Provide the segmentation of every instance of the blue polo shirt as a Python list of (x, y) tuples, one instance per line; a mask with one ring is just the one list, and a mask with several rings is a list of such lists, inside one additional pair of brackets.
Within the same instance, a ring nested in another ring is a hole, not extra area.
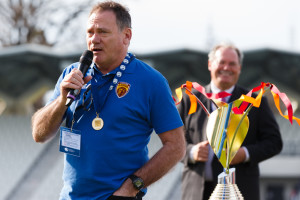
[[(81, 91), (80, 95), (67, 110), (65, 115), (66, 119), (66, 126), (70, 128), (73, 117), (75, 121), (72, 129), (81, 130), (81, 144), (80, 157), (78, 157), (66, 154), (63, 177), (64, 181), (64, 186), (61, 193), (61, 199), (106, 199), (121, 186), (128, 176), (143, 166), (148, 160), (148, 150), (147, 146), (153, 129), (158, 134), (177, 128), (183, 125), (181, 119), (175, 106), (167, 80), (157, 71), (138, 59), (134, 58), (129, 64), (119, 80), (119, 84), (124, 84), (126, 89), (122, 91), (119, 86), (108, 92), (108, 90), (116, 73), (117, 69), (105, 75), (100, 72), (94, 64), (88, 71), (87, 74), (92, 75), (94, 80), (90, 81), (91, 87), (91, 91), (85, 86)], [(79, 67), (77, 62), (64, 70), (56, 85), (52, 101), (60, 95), (59, 86), (62, 80), (74, 67)], [(103, 128), (97, 131), (92, 128), (92, 121), (96, 116), (96, 108), (104, 122)], [(93, 102), (89, 101), (93, 96)]]

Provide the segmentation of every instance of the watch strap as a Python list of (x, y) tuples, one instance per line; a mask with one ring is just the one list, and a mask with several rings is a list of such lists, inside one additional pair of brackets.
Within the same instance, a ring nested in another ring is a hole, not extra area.
[(143, 179), (133, 174), (128, 177), (129, 178), (133, 181), (132, 182), (133, 185), (136, 189), (141, 190), (144, 186), (144, 184)]

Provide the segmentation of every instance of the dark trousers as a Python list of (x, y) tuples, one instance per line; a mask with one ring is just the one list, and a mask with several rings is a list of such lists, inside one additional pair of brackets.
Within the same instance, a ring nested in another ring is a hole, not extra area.
[(216, 184), (215, 186), (214, 182), (210, 181), (205, 181), (203, 196), (203, 200), (208, 200), (212, 193), (215, 188)]
[(136, 196), (137, 197), (128, 197), (116, 196), (112, 195), (106, 200), (142, 200), (142, 198), (144, 195), (144, 193), (140, 191)]
[(113, 195), (111, 196), (106, 200), (142, 200), (142, 198), (132, 197), (128, 197), (114, 196)]

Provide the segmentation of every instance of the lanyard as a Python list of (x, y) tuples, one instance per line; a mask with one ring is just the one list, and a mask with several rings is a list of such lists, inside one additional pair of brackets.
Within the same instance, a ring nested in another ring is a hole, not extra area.
[[(116, 87), (129, 64), (134, 58), (134, 55), (130, 54), (132, 53), (127, 53), (127, 54), (120, 66), (115, 70), (117, 71), (116, 74), (111, 78), (110, 78), (104, 83), (99, 86), (97, 86), (97, 81), (94, 77), (92, 80), (92, 97), (94, 101), (93, 102), (97, 117), (99, 117), (99, 114), (100, 112), (103, 108), (109, 96), (111, 91)], [(99, 95), (97, 95), (99, 89), (100, 90), (106, 83), (111, 81), (112, 78), (112, 82), (105, 94), (104, 97), (99, 97)]]
[[(93, 83), (87, 86), (87, 90), (91, 89), (91, 99), (89, 104), (93, 104), (96, 112), (97, 117), (99, 117), (100, 112), (104, 106), (111, 91), (115, 88), (119, 81), (129, 64), (135, 57), (135, 56), (130, 53), (127, 53), (127, 54), (120, 66), (116, 69), (116, 74), (112, 77), (108, 77), (104, 82), (99, 85), (98, 83), (97, 85), (97, 80), (93, 77), (94, 78), (90, 81)], [(97, 95), (97, 91), (103, 87), (107, 83), (111, 81), (112, 79), (112, 82), (105, 94), (104, 99), (105, 100), (99, 100), (99, 96)], [(79, 99), (76, 102), (73, 113), (72, 112), (72, 117), (71, 132), (75, 121), (75, 114), (78, 105)], [(95, 72), (95, 68), (92, 72), (93, 76)], [(90, 109), (84, 109), (87, 111)], [(94, 85), (94, 90), (93, 88)], [(98, 103), (101, 102), (103, 103)]]
[(74, 110), (72, 114), (72, 119), (70, 131), (71, 130), (72, 133), (73, 126), (75, 122), (75, 114), (76, 108), (78, 105), (79, 100), (76, 100), (76, 102)]

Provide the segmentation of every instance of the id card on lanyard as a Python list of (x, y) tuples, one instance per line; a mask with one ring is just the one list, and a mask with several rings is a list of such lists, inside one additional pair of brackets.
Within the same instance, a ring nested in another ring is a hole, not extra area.
[(71, 128), (64, 127), (60, 127), (60, 141), (59, 150), (64, 153), (75, 156), (80, 157), (81, 141), (81, 132), (82, 131), (73, 129), (73, 126), (75, 122), (74, 116), (75, 114), (76, 108), (78, 104), (78, 100), (76, 100), (76, 105), (73, 113), (72, 122)]
[(70, 154), (71, 155), (80, 157), (81, 138), (81, 132), (80, 130), (76, 130), (64, 127), (61, 127), (60, 130), (60, 146), (59, 150), (64, 153)]

